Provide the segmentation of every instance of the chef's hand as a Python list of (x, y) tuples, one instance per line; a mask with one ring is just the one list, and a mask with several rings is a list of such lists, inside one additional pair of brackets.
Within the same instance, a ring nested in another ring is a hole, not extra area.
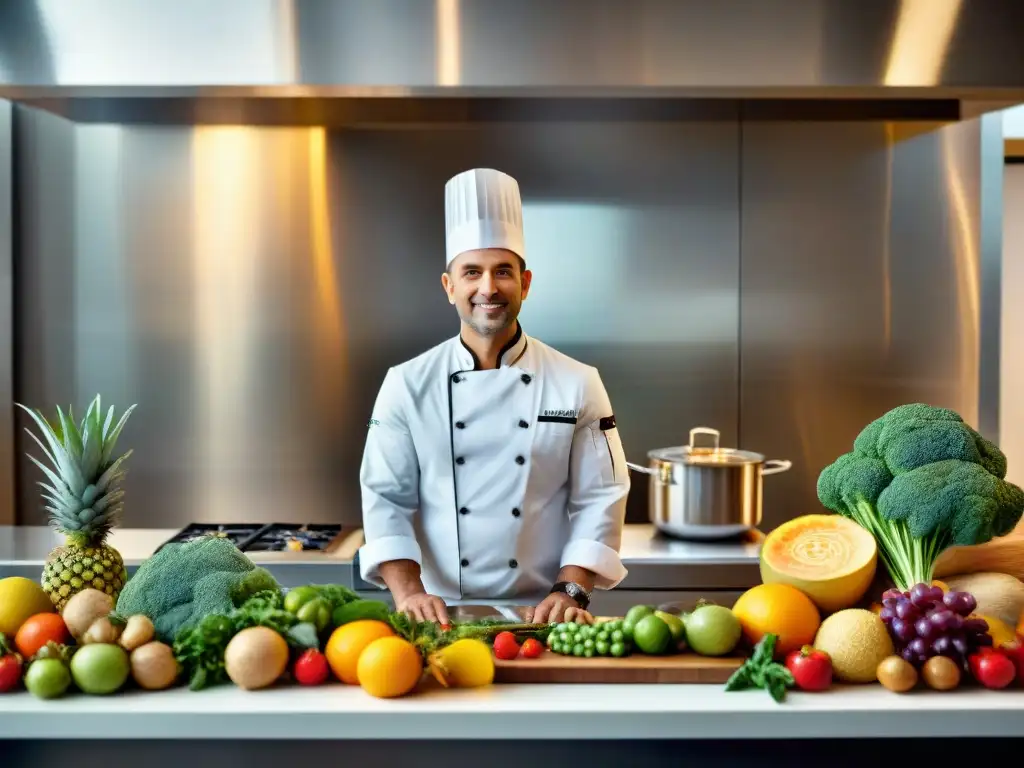
[(439, 597), (424, 593), (418, 593), (409, 596), (396, 605), (397, 611), (405, 613), (415, 620), (420, 622), (433, 621), (443, 625), (449, 625), (449, 620), (445, 602)]
[(580, 624), (593, 624), (593, 618), (591, 614), (582, 608), (570, 597), (564, 593), (556, 592), (547, 596), (541, 603), (537, 605), (528, 621), (535, 623), (550, 623), (573, 622)]

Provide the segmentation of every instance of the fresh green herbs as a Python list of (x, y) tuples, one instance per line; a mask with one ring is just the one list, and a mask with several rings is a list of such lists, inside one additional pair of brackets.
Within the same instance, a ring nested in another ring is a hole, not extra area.
[(774, 661), (774, 654), (777, 638), (776, 634), (766, 634), (755, 647), (752, 656), (727, 680), (725, 691), (739, 691), (753, 688), (767, 690), (776, 702), (783, 702), (788, 688), (794, 687), (795, 681), (791, 672), (783, 665)]

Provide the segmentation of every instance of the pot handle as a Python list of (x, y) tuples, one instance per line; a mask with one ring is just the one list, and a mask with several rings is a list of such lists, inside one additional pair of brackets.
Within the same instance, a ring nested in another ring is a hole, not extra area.
[(771, 459), (764, 462), (761, 475), (764, 476), (780, 473), (787, 471), (792, 468), (792, 462), (788, 460)]
[(627, 461), (627, 467), (632, 470), (656, 477), (662, 485), (675, 485), (672, 475), (671, 467), (665, 463), (656, 468), (650, 468), (641, 466)]
[(657, 475), (658, 471), (653, 469), (629, 462), (626, 462), (628, 468), (635, 471), (650, 475)]

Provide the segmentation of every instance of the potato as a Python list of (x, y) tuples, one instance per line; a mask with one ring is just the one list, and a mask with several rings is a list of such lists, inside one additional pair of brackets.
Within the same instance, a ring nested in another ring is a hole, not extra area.
[(129, 617), (119, 640), (121, 646), (130, 652), (152, 641), (155, 635), (155, 629), (151, 620), (147, 616), (139, 614)]
[(142, 688), (148, 690), (162, 690), (170, 687), (176, 682), (181, 670), (170, 646), (157, 641), (151, 641), (140, 646), (132, 651), (130, 657), (131, 674), (136, 683)]
[(114, 609), (114, 602), (112, 597), (99, 590), (89, 588), (83, 590), (72, 597), (65, 606), (61, 614), (66, 626), (73, 637), (78, 640), (85, 634), (97, 619), (107, 617)]
[(98, 644), (116, 644), (121, 634), (122, 628), (120, 624), (115, 624), (108, 616), (104, 616), (95, 620), (90, 626), (88, 630), (78, 639), (79, 645)]

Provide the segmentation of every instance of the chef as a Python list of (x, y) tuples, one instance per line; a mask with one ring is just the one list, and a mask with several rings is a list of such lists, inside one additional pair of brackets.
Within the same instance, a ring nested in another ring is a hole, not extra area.
[[(448, 623), (448, 603), (500, 599), (532, 607), (527, 618), (536, 622), (591, 621), (588, 609), (593, 589), (613, 589), (626, 574), (618, 553), (630, 482), (614, 413), (598, 371), (525, 334), (517, 318), (533, 279), (526, 265), (521, 199), (517, 180), (495, 169), (472, 169), (450, 178), (445, 188), (446, 262), (440, 283), (460, 319), (460, 334), (387, 371), (372, 410), (360, 473), (365, 541), (359, 556), (362, 578), (391, 592), (397, 609), (417, 619)], [(580, 301), (574, 286), (566, 286), (566, 300)]]

